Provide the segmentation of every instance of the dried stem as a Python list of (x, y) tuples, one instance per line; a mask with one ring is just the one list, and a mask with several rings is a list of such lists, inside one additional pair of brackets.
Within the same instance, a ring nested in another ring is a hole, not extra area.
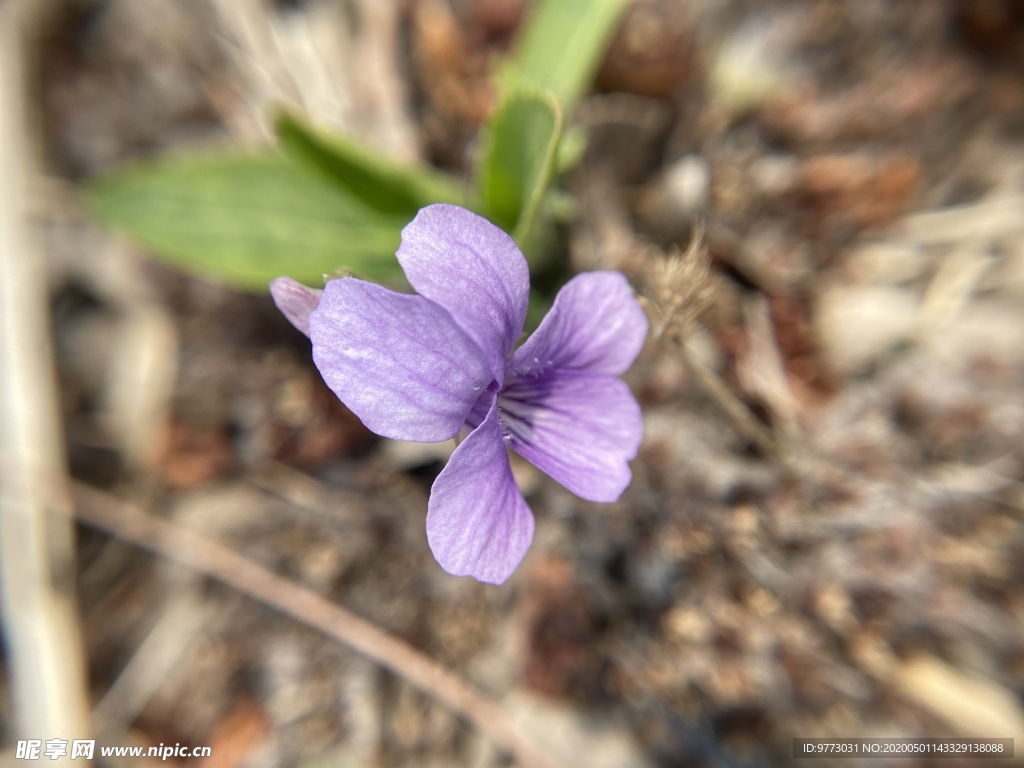
[(27, 207), (34, 154), (25, 74), (30, 40), (47, 4), (23, 0), (0, 1), (0, 270), (0, 442), (0, 614), (18, 738), (71, 739), (87, 737), (86, 683), (80, 634), (73, 602), (73, 526), (65, 480), (64, 453), (48, 323), (48, 301), (45, 262), (33, 241)]
[(746, 405), (741, 402), (716, 374), (699, 362), (688, 347), (684, 339), (671, 336), (683, 362), (688, 371), (711, 398), (732, 421), (739, 430), (753, 441), (764, 454), (781, 461), (786, 461), (785, 454), (772, 432), (757, 419)]
[(217, 580), (294, 619), (320, 631), (387, 668), (471, 722), (498, 745), (515, 756), (522, 765), (538, 768), (557, 768), (558, 762), (522, 735), (500, 708), (485, 698), (461, 678), (411, 647), (345, 609), (278, 575), (229, 549), (173, 524), (147, 514), (138, 508), (83, 485), (75, 484), (76, 515), (84, 523), (170, 559)]

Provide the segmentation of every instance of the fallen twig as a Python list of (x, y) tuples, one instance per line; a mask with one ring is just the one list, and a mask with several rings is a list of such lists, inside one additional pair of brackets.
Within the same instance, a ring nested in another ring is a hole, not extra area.
[(183, 528), (150, 515), (136, 507), (82, 484), (76, 484), (73, 489), (77, 517), (81, 522), (168, 558), (221, 582), (333, 638), (387, 668), (468, 720), (525, 766), (540, 768), (556, 768), (559, 764), (549, 755), (522, 735), (501, 709), (486, 699), (461, 678), (411, 647), (345, 609), (284, 578), (231, 550)]

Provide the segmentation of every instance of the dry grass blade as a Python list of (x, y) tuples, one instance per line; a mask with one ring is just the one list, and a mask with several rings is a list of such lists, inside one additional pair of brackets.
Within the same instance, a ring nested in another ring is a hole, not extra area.
[(278, 575), (235, 552), (187, 530), (147, 514), (138, 508), (78, 483), (74, 488), (77, 515), (80, 521), (209, 576), (331, 637), (387, 668), (464, 717), (525, 766), (533, 768), (556, 768), (557, 762), (522, 735), (501, 709), (486, 699), (461, 678), (409, 646), (345, 609)]
[(25, 76), (29, 45), (43, 2), (33, 7), (27, 0), (0, 2), (0, 263), (0, 408), (0, 611), (17, 735), (23, 738), (85, 738), (87, 729), (85, 673), (75, 609), (71, 603), (73, 566), (72, 521), (64, 484), (63, 444), (52, 360), (45, 261), (33, 241), (25, 204), (32, 173), (31, 111)]
[(200, 605), (196, 596), (190, 589), (175, 593), (167, 608), (113, 684), (93, 710), (93, 726), (109, 741), (122, 741), (123, 729), (135, 719), (172, 673), (189, 647), (190, 643), (211, 616), (209, 610)]

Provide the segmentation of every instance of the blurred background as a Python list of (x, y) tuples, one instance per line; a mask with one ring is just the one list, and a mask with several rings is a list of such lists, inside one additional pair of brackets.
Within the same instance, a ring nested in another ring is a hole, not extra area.
[[(1, 0), (0, 257), (4, 265), (3, 679), (0, 690), (0, 764), (17, 766), (17, 739), (74, 738), (73, 728), (105, 744), (211, 745), (212, 757), (164, 761), (220, 767), (512, 765), (504, 749), (422, 689), (299, 621), (110, 534), (71, 522), (75, 508), (124, 502), (223, 545), (350, 610), (443, 664), (499, 705), (500, 714), (564, 766), (773, 766), (791, 763), (793, 737), (966, 736), (1024, 738), (1024, 5), (1010, 0), (905, 0), (635, 0), (625, 9), (589, 92), (568, 120), (588, 136), (581, 160), (561, 181), (575, 202), (556, 227), (550, 259), (559, 278), (599, 267), (624, 270), (651, 312), (653, 335), (627, 379), (645, 410), (645, 435), (628, 492), (611, 506), (583, 502), (523, 462), (515, 470), (537, 519), (536, 540), (521, 568), (500, 588), (448, 576), (432, 560), (423, 531), (428, 492), (452, 447), (407, 445), (374, 437), (326, 389), (310, 359), (309, 343), (276, 312), (267, 294), (244, 292), (174, 270), (97, 224), (80, 191), (120, 165), (168, 152), (269, 144), (271, 109), (281, 107), (395, 157), (467, 177), (495, 96), (491, 75), (532, 9), (525, 0)], [(843, 759), (821, 765), (973, 766), (975, 759)], [(100, 765), (143, 765), (146, 760), (96, 757)], [(66, 733), (25, 732), (58, 721)]]

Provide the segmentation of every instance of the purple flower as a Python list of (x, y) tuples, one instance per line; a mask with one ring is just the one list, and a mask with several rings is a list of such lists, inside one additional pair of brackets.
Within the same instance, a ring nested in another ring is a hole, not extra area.
[(329, 280), (321, 295), (285, 277), (271, 283), (272, 297), (286, 317), (312, 340), (313, 358), (326, 383), (369, 429), (384, 437), (422, 442), (444, 441), (469, 430), (431, 488), (426, 525), (430, 549), (446, 572), (502, 584), (520, 563), (534, 536), (534, 518), (513, 478), (506, 445), (584, 499), (603, 502), (616, 501), (632, 479), (628, 461), (635, 457), (642, 435), (641, 410), (628, 388), (618, 377), (630, 366), (644, 343), (648, 323), (624, 276), (613, 271), (578, 274), (559, 291), (553, 307), (534, 334), (513, 354), (525, 321), (530, 279), (524, 257), (508, 234), (472, 212), (450, 205), (433, 205), (421, 210), (403, 230), (397, 257), (417, 295), (401, 294), (352, 277)]

